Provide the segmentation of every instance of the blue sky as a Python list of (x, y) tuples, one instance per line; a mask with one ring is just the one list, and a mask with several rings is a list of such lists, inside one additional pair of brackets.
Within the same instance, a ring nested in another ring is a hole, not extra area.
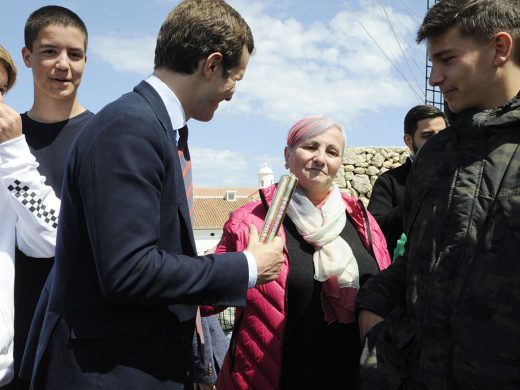
[[(299, 119), (307, 115), (326, 114), (337, 120), (344, 128), (349, 146), (402, 146), (402, 120), (409, 108), (424, 101), (425, 46), (415, 44), (415, 33), (426, 11), (426, 0), (229, 0), (251, 26), (255, 40), (255, 52), (250, 61), (244, 80), (239, 83), (233, 101), (222, 103), (213, 120), (207, 124), (190, 120), (190, 146), (195, 186), (256, 186), (258, 169), (266, 163), (273, 169), (276, 178), (286, 173), (283, 164), (283, 150), (288, 129)], [(9, 50), (19, 68), (19, 78), (14, 88), (6, 97), (7, 102), (20, 112), (26, 112), (32, 103), (32, 76), (21, 60), (24, 22), (32, 11), (46, 4), (62, 5), (75, 11), (85, 22), (89, 31), (88, 61), (79, 94), (81, 103), (95, 113), (106, 104), (129, 91), (152, 71), (156, 35), (166, 15), (179, 2), (174, 0), (78, 0), (46, 2), (35, 0), (2, 3), (2, 17), (0, 43)]]

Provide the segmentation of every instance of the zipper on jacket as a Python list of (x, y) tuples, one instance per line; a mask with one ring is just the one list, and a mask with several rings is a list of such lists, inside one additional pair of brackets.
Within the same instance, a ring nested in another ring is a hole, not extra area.
[(239, 332), (240, 325), (243, 317), (245, 308), (240, 311), (240, 315), (239, 316), (235, 316), (235, 321), (229, 346), (230, 367), (230, 371), (234, 370), (235, 361), (236, 341), (237, 336)]

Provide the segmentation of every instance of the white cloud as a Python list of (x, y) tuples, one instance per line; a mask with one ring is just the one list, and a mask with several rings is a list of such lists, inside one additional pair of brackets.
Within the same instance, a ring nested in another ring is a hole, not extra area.
[(283, 156), (277, 157), (266, 154), (262, 154), (251, 156), (238, 152), (228, 150), (205, 148), (189, 148), (193, 163), (193, 177), (195, 185), (200, 185), (212, 187), (229, 186), (257, 186), (257, 171), (266, 164), (274, 171), (276, 175), (285, 173), (284, 162)]
[[(397, 75), (390, 62), (381, 51), (397, 64), (402, 73), (411, 79), (411, 72), (404, 66), (402, 51), (413, 50), (417, 53), (415, 43), (411, 49), (402, 40), (404, 36), (413, 43), (414, 23), (410, 17), (387, 8), (388, 18), (392, 21), (395, 33), (401, 40), (401, 49), (383, 11), (376, 3), (368, 1), (352, 6), (353, 1), (329, 21), (316, 22), (308, 26), (292, 18), (278, 19), (268, 14), (265, 9), (257, 8), (250, 13), (248, 2), (236, 1), (237, 6), (250, 24), (255, 35), (256, 53), (252, 58), (245, 79), (237, 89), (237, 99), (242, 105), (234, 107), (235, 115), (242, 115), (241, 109), (261, 115), (275, 121), (293, 121), (306, 115), (319, 113), (333, 116), (347, 128), (362, 115), (382, 107), (391, 107), (407, 105), (417, 101), (418, 97), (413, 94), (405, 81)], [(421, 93), (422, 84), (415, 87)], [(373, 40), (379, 43), (379, 49)]]
[(193, 175), (194, 183), (204, 183), (204, 186), (233, 186), (242, 185), (241, 183), (255, 184), (255, 178), (249, 177), (247, 160), (249, 159), (242, 153), (228, 150), (222, 150), (206, 148), (189, 148), (193, 163)]
[[(420, 100), (393, 67), (391, 59), (415, 88), (417, 93), (422, 94), (423, 84), (418, 85), (413, 81), (412, 72), (404, 62), (403, 50), (408, 58), (415, 55), (415, 61), (424, 61), (424, 54), (419, 51), (414, 41), (416, 24), (408, 14), (386, 7), (388, 18), (393, 23), (393, 31), (380, 4), (374, 0), (362, 0), (343, 2), (344, 6), (331, 18), (306, 24), (292, 17), (272, 16), (285, 14), (291, 2), (286, 0), (281, 4), (268, 0), (235, 0), (231, 2), (249, 23), (255, 35), (256, 53), (252, 58), (244, 80), (239, 83), (233, 107), (221, 109), (223, 115), (246, 116), (254, 115), (286, 124), (309, 114), (327, 114), (342, 123), (347, 130), (362, 116), (383, 108), (408, 106)], [(135, 72), (145, 75), (152, 69), (155, 37), (125, 37), (111, 35), (92, 37), (92, 49), (94, 54), (110, 64), (117, 71)], [(394, 34), (400, 38), (400, 48)]]
[(94, 35), (89, 38), (89, 49), (91, 53), (100, 58), (101, 61), (109, 63), (116, 72), (133, 72), (145, 75), (150, 74), (153, 67), (156, 38), (152, 36), (130, 37), (111, 35), (104, 36), (100, 35)]

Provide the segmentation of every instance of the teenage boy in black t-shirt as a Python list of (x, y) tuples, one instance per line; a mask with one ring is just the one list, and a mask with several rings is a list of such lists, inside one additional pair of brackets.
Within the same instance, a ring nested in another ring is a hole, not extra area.
[[(23, 61), (27, 67), (32, 69), (34, 88), (34, 99), (31, 109), (22, 115), (23, 132), (31, 150), (39, 164), (39, 171), (46, 179), (46, 183), (52, 187), (58, 196), (61, 192), (61, 188), (66, 158), (71, 145), (80, 130), (93, 114), (80, 104), (77, 94), (85, 68), (88, 37), (86, 26), (77, 14), (66, 8), (58, 6), (44, 6), (33, 12), (26, 21), (24, 32), (25, 46), (22, 50)], [(15, 265), (15, 326), (14, 349), (15, 373), (18, 373), (32, 319), (37, 302), (55, 258), (43, 259), (34, 259), (17, 250)], [(29, 388), (21, 382), (15, 389)]]

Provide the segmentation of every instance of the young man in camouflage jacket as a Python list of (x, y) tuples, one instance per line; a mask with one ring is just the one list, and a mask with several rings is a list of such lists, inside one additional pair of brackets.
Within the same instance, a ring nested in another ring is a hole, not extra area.
[(383, 388), (458, 389), (511, 389), (520, 385), (520, 78), (520, 10), (517, 0), (440, 0), (428, 12), (418, 33), (418, 43), (426, 39), (432, 66), (430, 84), (439, 87), (452, 114), (448, 117), (451, 126), (431, 139), (423, 148), (415, 161), (407, 190), (405, 225), (409, 241), (406, 253), (387, 270), (369, 280), (359, 292), (357, 303), (361, 332), (376, 345), (379, 372), (386, 382)]

